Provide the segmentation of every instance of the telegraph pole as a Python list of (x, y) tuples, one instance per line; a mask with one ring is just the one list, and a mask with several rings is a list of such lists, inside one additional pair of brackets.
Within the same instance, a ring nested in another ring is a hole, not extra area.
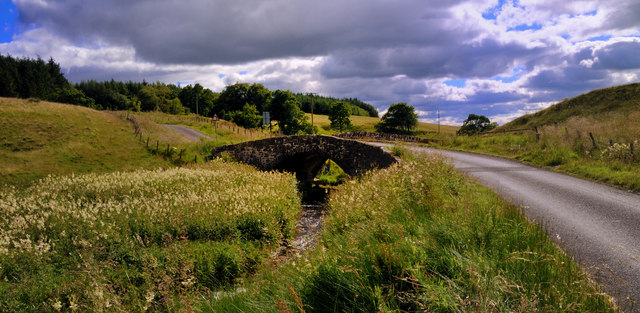
[(314, 118), (313, 111), (314, 110), (313, 99), (314, 93), (309, 93), (309, 94), (311, 98), (311, 118), (312, 130), (312, 134), (315, 134), (314, 122)]
[(438, 104), (436, 104), (437, 111), (438, 125), (438, 134), (440, 134), (440, 113)]

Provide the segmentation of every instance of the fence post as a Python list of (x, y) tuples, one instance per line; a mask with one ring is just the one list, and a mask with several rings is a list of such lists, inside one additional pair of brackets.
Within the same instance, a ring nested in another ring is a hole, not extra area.
[(159, 152), (159, 140), (157, 140), (156, 149), (156, 154), (160, 153)]
[(634, 144), (633, 140), (630, 144), (630, 149), (632, 160), (633, 161), (635, 161)]
[(595, 149), (597, 149), (597, 145), (592, 133), (590, 132), (589, 131), (589, 135), (593, 145), (594, 150)]
[(536, 139), (536, 142), (539, 142), (540, 138), (540, 133), (538, 132), (538, 128), (536, 127), (534, 127)]
[(149, 147), (149, 142), (150, 138), (148, 137), (147, 136), (146, 145), (147, 150)]

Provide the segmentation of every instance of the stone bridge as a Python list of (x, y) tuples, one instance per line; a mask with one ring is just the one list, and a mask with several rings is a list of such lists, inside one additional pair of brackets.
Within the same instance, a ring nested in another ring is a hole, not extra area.
[(311, 182), (328, 158), (337, 163), (349, 176), (358, 176), (372, 169), (385, 168), (396, 162), (395, 158), (380, 148), (356, 141), (321, 135), (297, 135), (299, 136), (277, 137), (218, 147), (213, 149), (212, 153), (214, 157), (226, 153), (238, 161), (252, 165), (262, 170), (281, 170), (295, 173), (298, 180), (302, 182)]

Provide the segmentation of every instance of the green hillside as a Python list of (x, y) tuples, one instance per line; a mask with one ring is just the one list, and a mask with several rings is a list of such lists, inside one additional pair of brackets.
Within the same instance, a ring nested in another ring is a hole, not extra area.
[[(554, 170), (640, 192), (640, 138), (640, 83), (631, 84), (596, 90), (561, 102), (538, 112), (526, 115), (481, 136), (461, 136), (448, 138), (437, 144), (443, 148), (470, 151), (490, 154), (514, 159), (538, 166), (548, 167)], [(523, 130), (518, 132), (507, 132), (510, 130)], [(533, 128), (537, 129), (537, 135)]]
[(624, 115), (640, 110), (640, 82), (631, 84), (595, 90), (558, 103), (535, 113), (522, 116), (498, 128), (497, 130), (506, 130), (528, 128), (564, 122), (572, 118), (587, 117), (595, 117), (604, 113), (611, 113), (615, 112)]
[(25, 100), (10, 98), (0, 98), (0, 173), (0, 185), (7, 184), (24, 186), (35, 180), (51, 174), (58, 175), (97, 172), (126, 171), (137, 169), (148, 169), (171, 166), (169, 162), (148, 152), (132, 135), (133, 129), (127, 121), (107, 112), (77, 106), (34, 100)]

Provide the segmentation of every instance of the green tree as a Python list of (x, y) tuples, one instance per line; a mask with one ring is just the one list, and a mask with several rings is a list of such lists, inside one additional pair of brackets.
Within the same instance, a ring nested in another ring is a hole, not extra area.
[(51, 97), (50, 95), (50, 100), (57, 102), (69, 104), (79, 105), (92, 108), (96, 107), (94, 99), (88, 97), (81, 91), (73, 87), (67, 87), (69, 88), (58, 89)]
[(290, 100), (294, 101), (294, 103), (298, 103), (296, 98), (291, 91), (287, 90), (277, 90), (273, 93), (270, 105), (267, 107), (270, 112), (271, 119), (280, 121), (284, 118), (285, 112), (285, 103)]
[(14, 97), (18, 96), (18, 91), (17, 87), (19, 79), (17, 64), (16, 60), (9, 56), (0, 55), (0, 96), (5, 97)]
[(231, 121), (240, 126), (247, 128), (256, 128), (260, 127), (262, 121), (262, 117), (261, 115), (255, 106), (247, 103), (243, 107), (243, 111), (235, 111), (228, 114)]
[(139, 95), (139, 99), (141, 102), (141, 109), (144, 111), (155, 111), (159, 110), (162, 100), (158, 95), (156, 90), (152, 85), (147, 85), (141, 89)]
[(311, 133), (312, 129), (311, 125), (307, 120), (305, 113), (300, 109), (298, 104), (295, 98), (292, 98), (285, 101), (281, 108), (278, 125), (283, 133), (286, 135), (292, 135), (302, 133)]
[(170, 99), (165, 99), (160, 105), (160, 110), (165, 113), (174, 114), (184, 114), (185, 110), (180, 101), (178, 98), (174, 98)]
[(263, 110), (267, 107), (271, 98), (271, 92), (261, 84), (236, 83), (225, 87), (225, 89), (220, 94), (216, 102), (216, 113), (223, 118), (230, 120), (231, 112), (243, 110), (245, 104), (253, 105), (259, 112)]
[(266, 108), (267, 108), (271, 100), (272, 92), (261, 84), (252, 84), (247, 91), (247, 102), (251, 105), (255, 106), (258, 112), (262, 112)]
[(351, 126), (350, 116), (351, 114), (351, 110), (350, 105), (342, 101), (338, 101), (333, 104), (330, 109), (328, 117), (331, 123), (330, 126), (335, 129), (339, 129), (340, 132), (347, 129)]
[(469, 114), (467, 119), (463, 123), (462, 127), (457, 131), (457, 134), (463, 134), (470, 135), (475, 134), (493, 129), (498, 126), (496, 122), (490, 122), (489, 118), (483, 115)]
[(173, 87), (160, 83), (154, 83), (156, 84), (144, 86), (140, 91), (139, 98), (141, 105), (142, 111), (148, 111), (159, 110), (166, 113), (177, 114), (181, 114), (185, 112), (185, 110), (181, 103), (179, 98), (177, 97), (178, 93)]
[(141, 101), (135, 96), (133, 96), (127, 103), (127, 110), (128, 110), (136, 112), (140, 112), (141, 110)]
[(406, 103), (400, 102), (391, 105), (386, 113), (382, 117), (382, 121), (375, 125), (376, 132), (397, 133), (408, 134), (412, 133), (412, 129), (417, 127), (418, 117), (414, 110), (414, 107), (407, 105)]

